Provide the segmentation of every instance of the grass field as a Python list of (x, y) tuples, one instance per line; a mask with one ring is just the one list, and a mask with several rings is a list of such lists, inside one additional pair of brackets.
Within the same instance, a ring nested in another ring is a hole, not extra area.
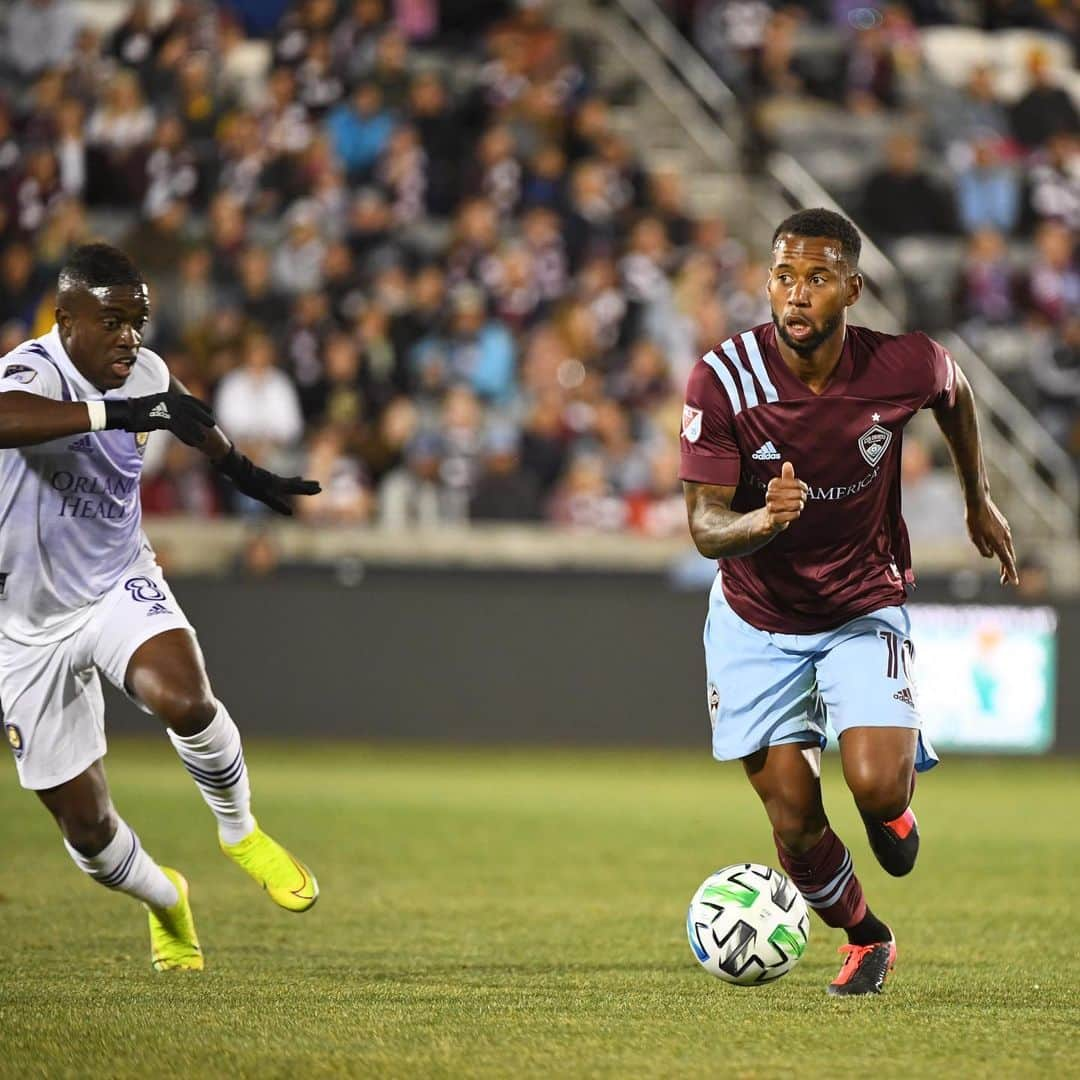
[(108, 761), (117, 804), (154, 855), (186, 872), (208, 965), (205, 974), (158, 976), (149, 971), (145, 916), (135, 902), (92, 885), (71, 866), (44, 811), (7, 775), (0, 789), (4, 839), (0, 864), (0, 1076), (492, 1076), (957, 1077), (1080, 1076), (1078, 986), (1080, 865), (1075, 823), (1080, 766), (1068, 761), (947, 762), (918, 787), (924, 851), (913, 877), (896, 882), (877, 869), (834, 767), (825, 775), (834, 825), (850, 844), (871, 904), (897, 931), (901, 961), (883, 996), (872, 1000), (833, 1000), (822, 992), (837, 968), (840, 936), (815, 922), (804, 962), (783, 981), (762, 989), (731, 988), (697, 970), (684, 938), (685, 903), (702, 878), (726, 861), (776, 862), (763, 816), (737, 768), (714, 766), (706, 756), (674, 753), (477, 752), (254, 743), (247, 749), (260, 821), (317, 869), (321, 902), (304, 917), (280, 912), (216, 851), (210, 818), (165, 740), (115, 743)]

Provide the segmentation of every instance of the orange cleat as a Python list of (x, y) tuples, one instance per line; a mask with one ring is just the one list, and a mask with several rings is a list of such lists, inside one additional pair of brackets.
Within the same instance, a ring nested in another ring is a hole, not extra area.
[(847, 944), (838, 950), (845, 958), (840, 971), (828, 988), (828, 994), (840, 996), (851, 996), (881, 993), (886, 977), (895, 965), (897, 952), (894, 938), (886, 942), (880, 942), (862, 946)]

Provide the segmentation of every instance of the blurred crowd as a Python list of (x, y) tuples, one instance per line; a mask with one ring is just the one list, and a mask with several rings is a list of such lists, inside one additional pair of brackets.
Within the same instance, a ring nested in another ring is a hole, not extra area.
[[(105, 36), (78, 21), (78, 6), (63, 0), (17, 0), (6, 13), (6, 93), (0, 107), (0, 350), (51, 325), (55, 269), (72, 244), (105, 230), (134, 257), (152, 284), (152, 346), (193, 393), (212, 402), (222, 427), (258, 462), (321, 480), (325, 493), (297, 510), (320, 522), (368, 522), (392, 527), (516, 519), (668, 536), (685, 530), (675, 440), (685, 377), (695, 358), (729, 332), (767, 317), (761, 289), (765, 273), (719, 220), (690, 216), (677, 172), (646, 170), (611, 122), (608, 103), (595, 92), (586, 50), (552, 26), (540, 4), (462, 3), (449, 19), (446, 3), (310, 0), (284, 5), (179, 1), (167, 23), (154, 23), (150, 4), (135, 1), (124, 21)], [(147, 513), (259, 514), (261, 505), (230, 498), (195, 453), (175, 440), (158, 440), (148, 456), (143, 496)]]
[[(540, 0), (176, 0), (162, 21), (159, 4), (132, 0), (122, 21), (103, 31), (77, 0), (12, 0), (0, 14), (0, 352), (51, 326), (55, 270), (74, 243), (103, 236), (128, 250), (154, 289), (150, 344), (192, 392), (212, 403), (223, 427), (256, 461), (321, 480), (325, 494), (297, 508), (312, 520), (403, 527), (483, 521), (547, 521), (566, 527), (683, 535), (686, 522), (677, 474), (677, 427), (685, 378), (696, 357), (731, 333), (768, 319), (764, 262), (723, 219), (692, 214), (678, 171), (646, 166), (617, 126), (590, 63), (590, 47), (554, 25)], [(908, 231), (970, 235), (970, 254), (955, 285), (955, 317), (970, 326), (1032, 325), (1046, 331), (1039, 359), (1040, 406), (1063, 442), (1080, 444), (1076, 252), (1080, 173), (1073, 102), (1033, 68), (1028, 96), (1007, 109), (982, 70), (911, 133), (895, 134), (856, 211), (877, 239)], [(919, 22), (937, 16), (934, 0), (890, 5), (867, 23), (851, 3), (774, 7), (763, 0), (672, 1), (670, 10), (736, 87), (750, 113), (777, 95), (830, 95), (852, 113), (905, 110), (920, 65)], [(146, 461), (146, 512), (259, 515), (264, 509), (220, 486), (200, 456), (175, 440), (154, 439)], [(833, 19), (849, 37), (833, 74), (802, 67), (795, 32)], [(924, 172), (919, 156), (926, 147), (957, 168), (954, 190)], [(1019, 266), (1009, 252), (1010, 237), (1028, 243), (1036, 256)], [(1069, 9), (1036, 4), (1043, 17), (1065, 23)], [(910, 468), (913, 485), (923, 472), (917, 447)]]
[(807, 167), (908, 274), (913, 323), (932, 332), (937, 326), (956, 325), (993, 364), (1073, 457), (1080, 460), (1080, 268), (1076, 241), (1080, 224), (1080, 5), (1071, 0), (911, 0), (874, 5), (858, 0), (820, 0), (791, 4), (751, 0), (665, 0), (671, 16), (738, 94), (757, 140), (756, 152), (816, 143), (821, 151), (804, 155)]

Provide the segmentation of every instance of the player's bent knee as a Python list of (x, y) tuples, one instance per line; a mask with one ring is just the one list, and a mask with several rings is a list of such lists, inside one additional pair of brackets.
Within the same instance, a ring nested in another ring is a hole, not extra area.
[(165, 722), (167, 726), (181, 736), (190, 736), (202, 731), (211, 723), (219, 706), (213, 696), (166, 691), (156, 695), (156, 700), (147, 702), (151, 709)]
[(901, 815), (907, 807), (910, 799), (911, 778), (909, 773), (900, 774), (895, 770), (861, 769), (846, 778), (859, 811), (879, 821), (890, 821)]

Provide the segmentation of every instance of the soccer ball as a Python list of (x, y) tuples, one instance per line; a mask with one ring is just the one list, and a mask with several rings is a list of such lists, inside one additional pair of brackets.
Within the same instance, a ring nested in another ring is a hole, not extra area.
[(809, 918), (804, 899), (790, 880), (778, 871), (759, 864), (746, 863), (730, 865), (710, 875), (692, 897), (687, 916), (687, 934), (694, 956), (705, 970), (724, 981), (738, 985), (757, 985), (776, 980), (793, 969), (805, 951), (809, 936)]

